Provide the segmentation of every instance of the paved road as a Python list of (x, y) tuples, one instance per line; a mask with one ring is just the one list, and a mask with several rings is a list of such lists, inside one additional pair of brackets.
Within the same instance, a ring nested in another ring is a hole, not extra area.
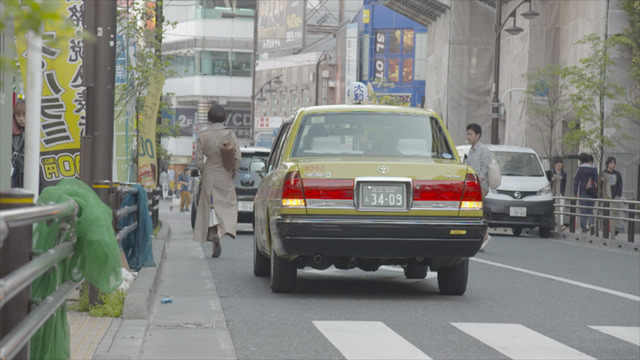
[(494, 235), (486, 252), (471, 260), (468, 293), (460, 297), (439, 295), (433, 272), (424, 280), (407, 280), (399, 267), (385, 267), (373, 274), (357, 270), (298, 271), (298, 291), (294, 294), (272, 294), (268, 278), (257, 278), (252, 275), (252, 233), (242, 233), (236, 240), (223, 238), (223, 253), (219, 259), (210, 259), (210, 242), (201, 247), (207, 259), (237, 359), (591, 359), (640, 359), (640, 259), (638, 255), (585, 246), (564, 241), (527, 236), (517, 237)]

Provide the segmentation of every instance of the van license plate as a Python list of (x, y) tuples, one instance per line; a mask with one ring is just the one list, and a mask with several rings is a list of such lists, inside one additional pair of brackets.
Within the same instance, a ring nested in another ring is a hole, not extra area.
[(515, 217), (526, 217), (527, 215), (527, 208), (525, 207), (510, 207), (510, 216)]
[(246, 211), (250, 212), (253, 211), (253, 202), (247, 201), (238, 201), (238, 211)]

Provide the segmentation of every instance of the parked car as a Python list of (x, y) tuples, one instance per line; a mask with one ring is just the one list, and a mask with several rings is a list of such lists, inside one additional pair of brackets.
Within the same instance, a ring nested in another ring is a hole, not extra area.
[(429, 268), (438, 272), (438, 287), (442, 294), (461, 295), (466, 291), (469, 260), (479, 249), (487, 226), (483, 219), (480, 184), (473, 170), (461, 163), (446, 128), (435, 112), (417, 108), (374, 105), (332, 105), (300, 109), (293, 119), (284, 123), (277, 134), (264, 178), (259, 187), (254, 203), (254, 242), (253, 271), (256, 276), (270, 276), (272, 292), (290, 292), (296, 289), (297, 269), (308, 267), (322, 270), (332, 266), (341, 269), (359, 268), (368, 271), (375, 271), (382, 265), (400, 265), (409, 279), (424, 279)]
[[(542, 164), (536, 152), (530, 148), (513, 146), (488, 144), (487, 146), (491, 152), (493, 157), (500, 165), (502, 177), (501, 185), (495, 190), (490, 190), (484, 200), (484, 208), (490, 227), (504, 227), (511, 228), (515, 236), (519, 236), (524, 228), (539, 228), (539, 235), (544, 238), (549, 237), (553, 227), (554, 215), (554, 203), (551, 190), (551, 186)], [(470, 145), (462, 145), (457, 147), (458, 152), (463, 159), (470, 149)]]
[[(259, 185), (265, 172), (265, 166), (270, 153), (270, 149), (262, 147), (240, 147), (242, 155), (241, 164), (235, 177), (234, 182), (238, 203), (238, 223), (253, 223), (253, 201)], [(196, 170), (192, 175), (197, 175), (194, 195), (192, 199), (191, 214), (191, 220), (192, 228), (195, 227), (195, 222), (198, 200), (201, 187), (199, 175)]]

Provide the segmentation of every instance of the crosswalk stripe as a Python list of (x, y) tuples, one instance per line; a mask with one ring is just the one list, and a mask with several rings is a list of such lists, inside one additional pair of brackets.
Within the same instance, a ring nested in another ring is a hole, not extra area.
[(342, 354), (347, 360), (358, 359), (376, 359), (385, 360), (389, 359), (418, 360), (426, 360), (431, 358), (422, 352), (416, 347), (407, 341), (383, 323), (378, 321), (312, 321), (316, 327)]
[(620, 339), (629, 342), (638, 346), (640, 346), (640, 327), (611, 326), (588, 326), (591, 328)]
[(512, 359), (551, 359), (555, 360), (566, 359), (576, 360), (581, 359), (595, 359), (587, 355), (534, 331), (519, 324), (487, 323), (450, 323), (459, 329), (484, 343)]

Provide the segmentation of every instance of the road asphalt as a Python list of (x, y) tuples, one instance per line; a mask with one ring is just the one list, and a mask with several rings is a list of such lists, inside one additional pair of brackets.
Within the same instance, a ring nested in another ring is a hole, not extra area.
[[(171, 200), (160, 200), (159, 216), (162, 226), (152, 243), (156, 267), (142, 268), (126, 296), (122, 318), (96, 318), (69, 309), (68, 316), (71, 332), (71, 359), (237, 359), (208, 262), (210, 254), (203, 253), (201, 244), (194, 242), (190, 221), (190, 212), (181, 213), (176, 209), (170, 210)], [(640, 242), (628, 243), (623, 239), (605, 240), (564, 231), (553, 233), (553, 238), (637, 253)], [(167, 303), (162, 303), (162, 299), (172, 299)], [(492, 229), (497, 232), (505, 231), (501, 229)]]

